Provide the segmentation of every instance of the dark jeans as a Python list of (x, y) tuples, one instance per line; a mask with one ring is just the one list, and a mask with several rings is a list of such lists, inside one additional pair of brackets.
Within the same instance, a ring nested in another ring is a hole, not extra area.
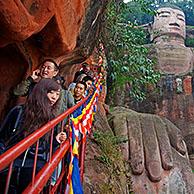
[[(9, 187), (9, 194), (20, 194), (28, 185), (31, 181), (32, 179), (33, 165), (34, 161), (33, 159), (29, 159), (27, 158), (23, 167), (21, 167), (22, 161), (21, 159), (18, 159), (14, 162), (12, 174)], [(8, 168), (7, 168), (0, 172), (0, 194), (3, 194), (5, 189), (6, 183), (6, 179), (8, 172)], [(37, 166), (36, 169), (36, 173), (44, 166), (45, 162), (46, 161), (42, 161), (38, 160)]]

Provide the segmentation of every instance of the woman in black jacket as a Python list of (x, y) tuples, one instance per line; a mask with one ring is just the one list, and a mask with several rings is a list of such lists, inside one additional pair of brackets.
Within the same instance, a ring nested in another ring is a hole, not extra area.
[[(23, 106), (17, 106), (12, 109), (5, 120), (1, 125), (0, 136), (1, 140), (0, 142), (6, 149), (11, 147), (30, 134), (41, 127), (49, 121), (56, 117), (58, 114), (60, 94), (61, 92), (61, 86), (57, 82), (52, 79), (43, 79), (36, 84), (28, 98), (26, 102)], [(24, 160), (24, 155), (26, 155), (25, 161), (21, 161), (25, 163), (25, 168), (23, 168), (19, 175), (19, 180), (16, 181), (19, 183), (12, 183), (18, 186), (17, 193), (20, 193), (27, 185), (31, 180), (31, 175), (35, 152), (35, 146), (32, 146), (26, 153), (21, 156), (20, 159)], [(50, 142), (50, 135), (49, 133), (42, 137), (39, 141), (38, 156), (37, 167), (36, 171), (38, 172), (47, 161), (49, 156)], [(56, 128), (55, 133), (57, 136), (53, 143), (53, 147), (55, 150), (58, 145), (57, 141), (60, 143), (66, 140), (66, 133), (62, 132), (58, 133)], [(4, 151), (2, 145), (1, 149), (2, 153)]]

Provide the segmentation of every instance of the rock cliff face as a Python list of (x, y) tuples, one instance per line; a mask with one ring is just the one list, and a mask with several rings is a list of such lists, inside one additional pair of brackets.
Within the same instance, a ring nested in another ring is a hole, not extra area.
[(157, 58), (157, 67), (162, 74), (160, 82), (156, 86), (154, 91), (147, 88), (145, 89), (149, 94), (149, 96), (145, 101), (129, 106), (137, 111), (146, 113), (147, 112), (159, 115), (167, 118), (173, 122), (181, 130), (187, 144), (192, 164), (193, 162), (193, 154), (194, 156), (193, 148), (193, 144), (191, 143), (194, 139), (194, 82), (193, 67), (194, 63), (193, 58), (194, 57), (192, 48), (188, 48), (180, 45), (165, 44), (167, 45), (155, 45), (155, 49), (151, 51), (152, 56)]
[[(67, 52), (75, 48), (78, 35), (86, 13), (86, 9), (90, 0), (85, 0), (81, 1), (77, 0), (66, 0), (68, 1), (60, 0), (55, 1), (47, 0), (33, 0), (29, 1), (25, 0), (23, 1), (19, 0), (15, 1), (1, 1), (0, 5), (1, 21), (1, 29), (0, 46), (3, 47), (11, 43), (23, 41), (30, 37), (34, 34), (37, 34), (36, 40), (41, 46), (46, 55), (51, 56), (59, 55)], [(53, 44), (55, 46), (53, 49)]]
[(157, 69), (163, 74), (168, 74), (179, 75), (179, 76), (187, 74), (187, 73), (192, 72), (193, 65), (194, 63), (193, 53), (191, 49), (192, 48), (188, 48), (183, 45), (173, 44), (165, 44), (167, 45), (162, 45), (152, 46), (150, 52), (153, 58), (156, 57), (157, 59)]
[(100, 28), (104, 10), (108, 1), (82, 0), (58, 0), (54, 1), (50, 0), (17, 0), (15, 1), (9, 0), (0, 2), (0, 74), (0, 95), (1, 99), (0, 114), (0, 121), (5, 113), (15, 102), (15, 100), (11, 93), (13, 87), (32, 72), (44, 58), (53, 58), (61, 65), (61, 72), (68, 80), (76, 69), (73, 65), (84, 61), (90, 56), (95, 46)]
[[(172, 193), (183, 194), (187, 193), (189, 194), (194, 192), (194, 175), (192, 172), (189, 161), (185, 144), (183, 143), (180, 131), (175, 125), (166, 119), (157, 116), (152, 114), (143, 114), (121, 107), (115, 107), (110, 113), (107, 124), (106, 118), (100, 111), (97, 113), (95, 125), (96, 129), (101, 131), (101, 137), (97, 135), (89, 139), (88, 148), (86, 153), (84, 181), (84, 185), (85, 193), (95, 193), (99, 194), (104, 193), (120, 193), (124, 194), (130, 193), (131, 189), (135, 193), (140, 194), (159, 193), (157, 194)], [(115, 149), (115, 142), (117, 142), (121, 149)], [(116, 135), (118, 139), (115, 141), (114, 135)], [(107, 137), (107, 131), (109, 135)]]
[[(194, 94), (193, 96), (194, 87), (193, 76), (190, 71), (186, 72), (188, 66), (185, 65), (177, 67), (172, 65), (175, 63), (178, 64), (180, 62), (179, 60), (175, 61), (175, 56), (170, 62), (170, 57), (167, 57), (165, 61), (169, 63), (162, 66), (158, 65), (163, 72), (160, 82), (156, 86), (154, 91), (149, 88), (145, 88), (145, 92), (147, 90), (148, 94), (148, 98), (142, 102), (131, 103), (129, 99), (126, 103), (130, 108), (139, 112), (156, 114), (163, 117), (167, 118), (177, 126), (181, 130), (182, 134), (185, 138), (185, 142), (186, 142), (192, 164), (193, 164), (194, 146), (192, 143), (194, 140)], [(172, 74), (164, 73), (167, 69), (167, 65), (170, 64), (168, 71)], [(180, 74), (176, 74), (177, 68), (182, 70)], [(160, 62), (165, 57), (160, 54), (161, 57)], [(170, 63), (173, 61), (174, 63)]]

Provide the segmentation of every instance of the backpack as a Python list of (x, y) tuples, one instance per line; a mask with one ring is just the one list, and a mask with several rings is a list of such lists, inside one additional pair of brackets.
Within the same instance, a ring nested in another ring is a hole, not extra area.
[(1, 154), (18, 142), (22, 139), (22, 131), (20, 131), (20, 127), (22, 122), (23, 114), (23, 105), (18, 105), (20, 106), (16, 106), (10, 110), (3, 122), (0, 128), (0, 154)]
[[(16, 106), (12, 109), (10, 111), (7, 115), (2, 124), (0, 130), (0, 154), (4, 153), (4, 152), (24, 138), (23, 132), (20, 127), (21, 127), (23, 118), (23, 113), (24, 107), (25, 106), (21, 105), (20, 106)], [(12, 176), (11, 176), (9, 193), (14, 194), (21, 193), (30, 182), (34, 163), (34, 148), (32, 145), (32, 147), (28, 149), (19, 157), (14, 161), (13, 166)], [(36, 169), (36, 173), (45, 165), (46, 161), (43, 157), (44, 156), (44, 152), (45, 150), (40, 146), (39, 150), (40, 152), (38, 155), (38, 159)], [(4, 191), (5, 187), (6, 179), (8, 171), (8, 167), (1, 171), (0, 172), (0, 191)]]

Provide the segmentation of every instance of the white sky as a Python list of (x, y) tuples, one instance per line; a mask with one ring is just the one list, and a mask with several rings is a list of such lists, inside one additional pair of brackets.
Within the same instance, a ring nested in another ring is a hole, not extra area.
[(124, 0), (124, 3), (126, 3), (130, 1), (131, 0)]

